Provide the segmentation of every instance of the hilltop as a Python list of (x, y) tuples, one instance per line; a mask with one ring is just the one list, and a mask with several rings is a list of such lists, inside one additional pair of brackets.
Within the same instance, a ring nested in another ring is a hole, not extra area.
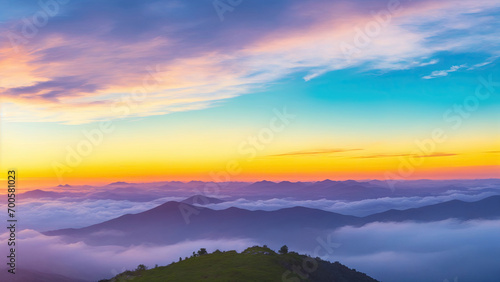
[(159, 266), (149, 270), (143, 265), (139, 265), (135, 271), (126, 271), (108, 280), (100, 280), (99, 282), (139, 281), (150, 282), (159, 281), (163, 282), (174, 281), (291, 281), (327, 281), (348, 282), (352, 281), (361, 282), (377, 282), (365, 274), (349, 268), (337, 262), (333, 263), (292, 252), (282, 249), (277, 253), (265, 246), (253, 246), (240, 253), (233, 251), (218, 251), (208, 254), (205, 249), (200, 249), (197, 254), (193, 252), (192, 256), (166, 266)]

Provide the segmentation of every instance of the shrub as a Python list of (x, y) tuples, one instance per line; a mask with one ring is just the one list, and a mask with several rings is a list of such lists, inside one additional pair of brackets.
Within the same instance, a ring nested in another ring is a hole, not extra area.
[(279, 253), (282, 254), (287, 254), (288, 252), (288, 247), (285, 245), (284, 245), (280, 248)]
[(138, 270), (138, 272), (147, 270), (147, 266), (146, 266), (143, 264), (139, 264), (136, 269), (137, 272)]

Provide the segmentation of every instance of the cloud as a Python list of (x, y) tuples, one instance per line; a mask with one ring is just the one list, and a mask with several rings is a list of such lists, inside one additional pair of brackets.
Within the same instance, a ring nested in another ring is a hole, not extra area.
[(324, 149), (326, 150), (321, 150), (303, 151), (293, 152), (278, 154), (272, 155), (270, 156), (277, 157), (288, 156), (307, 155), (326, 155), (338, 153), (354, 151), (362, 150), (364, 149)]
[[(165, 202), (174, 200), (179, 201), (185, 199), (185, 197), (166, 197), (147, 202), (136, 202), (125, 200), (113, 200), (109, 199), (101, 200), (89, 200), (69, 199), (65, 198), (56, 200), (48, 199), (43, 199), (24, 201), (18, 204), (18, 208), (23, 211), (23, 227), (43, 231), (65, 228), (78, 228), (87, 226), (109, 220), (120, 216), (124, 214), (135, 213), (139, 213), (153, 208)], [(6, 205), (0, 205), (0, 207), (6, 207)]]
[(369, 155), (354, 157), (355, 158), (382, 158), (401, 157), (420, 157), (418, 158), (425, 157), (442, 157), (455, 156), (459, 154), (451, 153), (435, 152), (437, 153), (428, 154), (424, 155), (414, 154), (381, 154)]
[[(499, 274), (496, 264), (500, 246), (497, 235), (500, 231), (500, 221), (466, 221), (447, 220), (439, 222), (423, 223), (404, 222), (400, 223), (374, 223), (359, 227), (347, 226), (324, 234), (317, 238), (304, 238), (304, 242), (334, 242), (336, 247), (331, 254), (322, 250), (316, 254), (329, 261), (338, 261), (382, 281), (442, 281), (447, 278), (459, 277), (459, 281), (496, 281)], [(142, 245), (129, 247), (111, 246), (90, 246), (81, 242), (68, 244), (56, 236), (45, 236), (33, 230), (18, 231), (17, 241), (21, 247), (17, 248), (17, 255), (23, 268), (42, 272), (53, 272), (70, 277), (95, 281), (100, 279), (109, 278), (127, 269), (133, 269), (140, 263), (152, 268), (155, 264), (165, 265), (187, 256), (202, 247), (211, 252), (217, 249), (241, 251), (250, 246), (264, 243), (246, 239), (233, 239), (186, 241), (171, 245), (154, 246)], [(289, 244), (290, 249), (305, 253), (314, 254), (315, 249), (307, 249), (306, 243)], [(2, 252), (6, 251), (8, 233), (2, 233), (0, 237)]]
[[(226, 198), (224, 202), (217, 204), (210, 204), (203, 207), (218, 210), (234, 207), (251, 210), (275, 210), (300, 206), (312, 208), (349, 215), (363, 216), (392, 209), (405, 209), (425, 206), (455, 199), (472, 202), (480, 200), (490, 196), (500, 194), (498, 187), (494, 185), (480, 185), (468, 184), (471, 188), (460, 190), (451, 188), (443, 191), (440, 195), (424, 196), (395, 196), (355, 201), (348, 201), (329, 199), (300, 199), (294, 198), (292, 193), (289, 198), (253, 199), (245, 199), (243, 195), (236, 199)], [(79, 228), (95, 224), (115, 218), (125, 214), (139, 213), (153, 208), (168, 201), (183, 201), (187, 196), (178, 197), (163, 197), (151, 201), (139, 202), (124, 200), (102, 199), (103, 200), (72, 198), (48, 199), (25, 199), (19, 203), (19, 209), (23, 211), (23, 227), (40, 231), (45, 231), (66, 228)], [(439, 184), (443, 187), (461, 187), (456, 183)], [(418, 183), (417, 187), (426, 189), (425, 183)], [(0, 209), (6, 208), (6, 204), (0, 204)], [(400, 193), (406, 193), (402, 189)]]
[[(464, 2), (458, 7), (454, 1), (400, 1), (401, 10), (391, 15), (388, 23), (348, 61), (339, 45), (343, 42), (354, 44), (358, 26), (361, 30), (370, 24), (381, 22), (373, 15), (387, 13), (387, 1), (356, 2), (323, 0), (311, 2), (280, 0), (247, 2), (228, 14), (224, 23), (220, 21), (210, 2), (152, 1), (93, 1), (67, 3), (28, 43), (18, 46), (19, 53), (14, 53), (10, 41), (5, 37), (0, 43), (0, 92), (3, 98), (4, 119), (11, 121), (35, 121), (77, 124), (112, 118), (152, 116), (212, 107), (222, 100), (253, 92), (275, 81), (293, 74), (306, 73), (305, 78), (310, 79), (330, 71), (356, 67), (365, 70), (378, 69), (387, 71), (412, 68), (435, 63), (438, 59), (427, 59), (441, 51), (462, 52), (475, 51), (490, 54), (498, 52), (498, 35), (493, 12), (500, 4), (496, 1), (485, 0)], [(0, 23), (0, 31), (22, 34), (23, 17), (19, 16)], [(427, 78), (443, 76), (454, 70), (437, 71)], [(37, 6), (26, 9), (26, 18), (36, 11)]]
[[(333, 261), (338, 261), (383, 281), (441, 281), (458, 276), (460, 281), (496, 281), (499, 274), (495, 264), (500, 250), (497, 235), (500, 231), (500, 221), (473, 221), (461, 222), (452, 220), (430, 223), (374, 223), (361, 227), (344, 227), (336, 231), (318, 230), (318, 234), (331, 234), (327, 241), (339, 244), (332, 254), (324, 258)], [(218, 240), (201, 240), (161, 246), (141, 245), (128, 248), (116, 246), (90, 246), (81, 242), (66, 244), (58, 236), (45, 236), (33, 230), (18, 230), (18, 256), (21, 267), (44, 272), (56, 271), (65, 276), (95, 280), (111, 277), (127, 269), (134, 269), (140, 262), (151, 267), (156, 264), (165, 265), (182, 257), (188, 256), (194, 251), (203, 247), (210, 251), (235, 249), (239, 251), (256, 244), (267, 244), (246, 238), (229, 238)], [(422, 206), (457, 199), (468, 201), (476, 201), (500, 192), (496, 185), (483, 185), (479, 180), (477, 187), (459, 191), (451, 189), (437, 196), (380, 198), (352, 202), (331, 200), (273, 199), (253, 201), (241, 199), (206, 206), (217, 210), (233, 206), (250, 209), (271, 210), (296, 206), (303, 206), (349, 214), (364, 215), (393, 208), (401, 209)], [(52, 200), (37, 200), (21, 204), (23, 226), (39, 222), (45, 226), (50, 223), (73, 226), (115, 216), (119, 213), (139, 212), (171, 198), (164, 198), (149, 202), (133, 203), (126, 201), (100, 200), (96, 201), (70, 202), (66, 199)], [(306, 236), (302, 243), (289, 244), (290, 249), (311, 254), (315, 251), (307, 248), (318, 238)], [(8, 233), (2, 233), (0, 237), (1, 252), (6, 253)], [(461, 182), (447, 181), (441, 185), (455, 187)], [(415, 187), (426, 188), (426, 181), (415, 181)]]
[(357, 201), (347, 201), (327, 199), (309, 200), (300, 200), (289, 198), (275, 198), (263, 200), (248, 200), (244, 198), (240, 198), (232, 201), (228, 201), (217, 204), (213, 204), (203, 205), (208, 208), (219, 210), (234, 207), (251, 210), (264, 210), (268, 211), (299, 206), (323, 210), (347, 215), (364, 216), (393, 209), (406, 209), (426, 206), (456, 199), (471, 202), (480, 200), (487, 197), (500, 194), (500, 190), (496, 191), (482, 191), (479, 189), (473, 192), (461, 191), (449, 191), (437, 196), (418, 196), (402, 197), (398, 196), (373, 199), (368, 199)]
[(432, 65), (437, 63), (440, 61), (437, 59), (433, 59), (427, 62), (415, 62), (414, 64), (418, 66), (423, 66)]
[(424, 157), (440, 157), (455, 156), (459, 154), (451, 153), (447, 153), (437, 152), (432, 154), (421, 156)]
[(497, 56), (493, 56), (482, 62), (475, 64), (467, 69), (468, 70), (472, 70), (483, 67), (484, 66), (491, 64), (499, 57)]
[[(133, 246), (129, 248), (116, 246), (90, 246), (81, 242), (69, 244), (63, 243), (59, 237), (53, 236), (45, 236), (33, 230), (28, 229), (17, 232), (17, 240), (19, 247), (16, 254), (19, 259), (19, 267), (32, 270), (49, 273), (55, 273), (74, 278), (94, 281), (112, 277), (126, 270), (133, 270), (141, 263), (151, 268), (157, 265), (166, 265), (190, 255), (201, 248), (206, 248), (209, 253), (217, 249), (224, 250), (236, 250), (240, 252), (246, 248), (258, 244), (250, 239), (233, 239), (186, 241), (171, 245), (155, 246), (147, 245)], [(0, 237), (2, 253), (6, 253), (8, 233), (2, 233)], [(5, 275), (6, 271), (2, 271), (2, 275)]]
[(458, 281), (497, 281), (500, 273), (496, 264), (497, 258), (500, 251), (500, 242), (497, 238), (500, 228), (500, 220), (486, 221), (472, 221), (462, 222), (454, 220), (428, 223), (373, 223), (359, 228), (353, 227), (344, 227), (332, 233), (329, 240), (341, 244), (328, 259), (337, 260), (382, 281), (416, 281), (453, 281), (454, 277), (458, 277)]
[(42, 99), (51, 100), (55, 99), (58, 97), (66, 95), (83, 95), (87, 93), (91, 93), (96, 91), (98, 86), (93, 84), (88, 84), (86, 81), (78, 79), (78, 77), (73, 77), (58, 77), (48, 81), (39, 82), (31, 86), (12, 88), (4, 93), (8, 95), (21, 96), (26, 99), (35, 98), (38, 96)]
[(456, 66), (452, 66), (450, 69), (446, 70), (442, 70), (434, 71), (429, 75), (422, 77), (425, 79), (430, 79), (438, 77), (447, 76), (448, 74), (449, 73), (454, 72), (460, 69), (467, 67), (466, 63), (462, 65)]
[(376, 154), (374, 155), (369, 155), (354, 157), (355, 158), (382, 158), (399, 157), (403, 157), (412, 156), (409, 154)]

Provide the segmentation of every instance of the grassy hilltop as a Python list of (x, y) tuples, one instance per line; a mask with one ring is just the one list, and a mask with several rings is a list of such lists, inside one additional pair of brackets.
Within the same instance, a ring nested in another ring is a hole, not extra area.
[(337, 262), (331, 263), (317, 258), (313, 258), (293, 252), (288, 252), (287, 248), (283, 248), (277, 253), (266, 247), (253, 246), (240, 253), (233, 251), (223, 252), (219, 251), (209, 254), (203, 249), (189, 258), (184, 259), (166, 266), (156, 267), (148, 270), (145, 266), (141, 265), (134, 271), (126, 271), (108, 280), (103, 280), (99, 282), (138, 281), (150, 282), (159, 281), (163, 282), (172, 281), (279, 281), (294, 282), (305, 281), (372, 282), (376, 281), (365, 274), (349, 268)]

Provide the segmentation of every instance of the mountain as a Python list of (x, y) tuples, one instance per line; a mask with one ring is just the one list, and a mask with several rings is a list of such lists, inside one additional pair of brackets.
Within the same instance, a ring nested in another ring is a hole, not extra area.
[[(224, 210), (214, 210), (178, 202), (170, 201), (147, 211), (136, 214), (127, 214), (111, 220), (79, 229), (66, 229), (44, 232), (45, 235), (54, 236), (62, 236), (68, 241), (73, 242), (82, 241), (92, 245), (137, 245), (146, 243), (159, 244), (171, 244), (186, 240), (232, 238), (255, 238), (269, 243), (276, 242), (298, 243), (304, 241), (303, 236), (316, 237), (317, 230), (334, 229), (344, 225), (360, 223), (360, 218), (313, 209), (301, 207), (288, 208), (275, 211), (251, 211), (232, 207)], [(313, 239), (310, 243), (316, 243)], [(298, 228), (302, 232), (297, 232)]]
[(163, 194), (156, 191), (152, 191), (139, 188), (131, 187), (122, 187), (104, 191), (91, 193), (91, 194), (87, 196), (90, 199), (94, 199), (98, 200), (102, 199), (123, 200), (132, 200), (138, 202), (145, 202), (154, 200), (159, 198), (163, 196)]
[(341, 181), (330, 181), (326, 180), (328, 181), (317, 182), (313, 184), (309, 187), (310, 191), (316, 191), (313, 193), (317, 193), (322, 197), (326, 197), (332, 199), (345, 200), (352, 201), (375, 198), (386, 197), (391, 195), (390, 189), (373, 185), (367, 182), (358, 182), (353, 180)]
[(120, 182), (114, 182), (107, 185), (129, 185), (132, 183), (124, 182), (118, 181)]
[(454, 218), (462, 220), (481, 219), (495, 219), (500, 217), (500, 196), (493, 196), (474, 202), (468, 202), (457, 200), (453, 200), (442, 203), (417, 208), (413, 208), (404, 210), (391, 210), (384, 212), (371, 215), (363, 218), (368, 222), (379, 221), (385, 222), (390, 221), (405, 221), (409, 220), (416, 221), (436, 221)]
[(256, 182), (249, 185), (244, 188), (255, 192), (271, 192), (269, 193), (277, 192), (281, 192), (286, 191), (290, 193), (292, 191), (296, 191), (300, 189), (303, 189), (306, 185), (305, 183), (297, 182), (281, 181), (283, 182), (275, 182), (263, 180), (263, 181)]
[(120, 245), (127, 246), (147, 243), (152, 244), (171, 244), (187, 240), (233, 238), (250, 238), (270, 244), (277, 244), (284, 242), (292, 246), (300, 246), (306, 248), (315, 248), (317, 243), (314, 239), (340, 227), (349, 225), (360, 226), (371, 222), (384, 221), (435, 221), (453, 218), (463, 220), (500, 218), (500, 196), (494, 196), (475, 202), (465, 202), (456, 200), (418, 208), (403, 210), (392, 210), (363, 217), (349, 216), (326, 211), (302, 207), (287, 208), (274, 211), (251, 211), (234, 207), (223, 210), (216, 210), (172, 201), (165, 203), (150, 210), (136, 214), (129, 214), (94, 225), (77, 229), (64, 229), (45, 232), (48, 236), (62, 236), (66, 241), (73, 242), (83, 241), (91, 245)]
[(310, 199), (312, 194), (316, 198), (323, 198), (341, 200), (359, 200), (373, 198), (385, 197), (391, 195), (391, 190), (387, 188), (372, 184), (368, 182), (358, 182), (353, 180), (341, 181), (324, 180), (317, 182), (292, 182), (286, 181), (278, 182), (264, 181), (256, 182), (240, 189), (240, 192), (246, 192), (247, 194), (256, 193), (261, 197), (288, 197), (293, 194), (295, 198)]
[[(56, 186), (59, 190), (50, 191), (36, 190), (20, 194), (20, 197), (29, 198), (51, 198), (55, 199), (64, 197), (73, 198), (77, 200), (95, 199), (126, 200), (136, 202), (150, 201), (166, 197), (187, 197), (198, 194), (207, 188), (216, 186), (221, 195), (228, 195), (232, 199), (243, 198), (247, 200), (262, 200), (278, 198), (289, 198), (299, 200), (313, 200), (324, 199), (348, 201), (357, 201), (367, 199), (373, 199), (385, 197), (433, 196), (454, 193), (473, 195), (488, 192), (492, 194), (500, 194), (500, 179), (470, 180), (423, 180), (401, 181), (391, 190), (387, 182), (378, 180), (362, 181), (347, 180), (343, 181), (327, 180), (312, 182), (295, 182), (283, 181), (279, 182), (261, 181), (253, 183), (241, 182), (203, 182), (199, 181), (183, 182), (175, 182), (139, 183), (115, 182), (102, 187), (91, 187), (79, 186), (78, 188), (65, 185)], [(0, 200), (5, 201), (6, 195), (0, 195)], [(187, 201), (188, 205), (194, 202)], [(78, 190), (88, 192), (82, 193)]]
[(378, 281), (365, 274), (349, 268), (337, 262), (333, 263), (313, 258), (293, 252), (278, 254), (266, 247), (253, 246), (240, 253), (233, 251), (222, 252), (218, 251), (211, 254), (200, 254), (172, 264), (147, 270), (140, 266), (136, 271), (126, 271), (108, 280), (100, 280), (99, 282), (134, 281), (160, 282), (177, 281), (273, 281), (301, 281), (299, 274), (308, 281), (317, 282), (335, 281), (340, 282), (374, 282)]
[(202, 195), (194, 195), (182, 201), (182, 203), (190, 204), (192, 205), (196, 204), (199, 205), (216, 204), (224, 202), (224, 201), (217, 198), (210, 197)]
[(36, 189), (19, 194), (19, 197), (24, 199), (33, 198), (39, 199), (40, 198), (52, 198), (54, 199), (66, 197), (73, 197), (82, 195), (82, 193), (64, 192), (44, 191), (45, 190)]

